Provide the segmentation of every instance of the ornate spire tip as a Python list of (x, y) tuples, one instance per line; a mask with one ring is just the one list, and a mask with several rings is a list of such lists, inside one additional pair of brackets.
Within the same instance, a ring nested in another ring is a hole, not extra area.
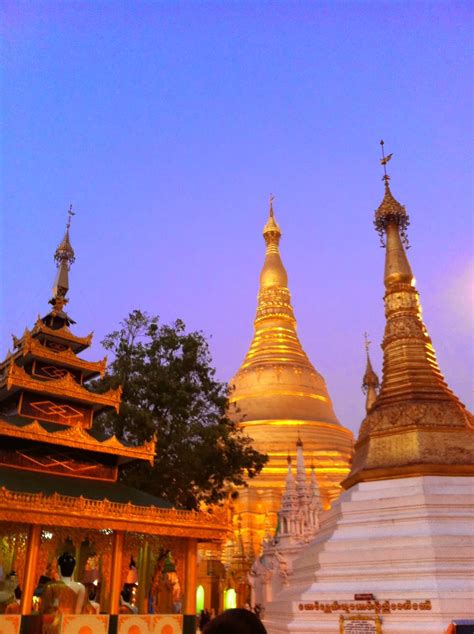
[(274, 218), (273, 204), (274, 196), (271, 192), (270, 194), (269, 201), (269, 213), (270, 217)]

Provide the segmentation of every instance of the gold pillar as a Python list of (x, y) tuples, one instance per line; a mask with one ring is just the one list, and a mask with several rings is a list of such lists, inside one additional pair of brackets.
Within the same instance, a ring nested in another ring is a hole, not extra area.
[(119, 613), (119, 600), (122, 587), (122, 564), (123, 554), (124, 538), (125, 534), (124, 531), (114, 531), (113, 537), (112, 548), (111, 577), (109, 612), (111, 615), (115, 615)]
[(24, 573), (23, 586), (23, 590), (21, 602), (21, 615), (27, 615), (31, 613), (32, 597), (36, 586), (37, 576), (37, 568), (41, 539), (41, 526), (32, 524), (29, 528)]
[(185, 570), (185, 585), (183, 613), (186, 615), (196, 615), (196, 596), (197, 574), (197, 543), (195, 539), (188, 539), (186, 547)]

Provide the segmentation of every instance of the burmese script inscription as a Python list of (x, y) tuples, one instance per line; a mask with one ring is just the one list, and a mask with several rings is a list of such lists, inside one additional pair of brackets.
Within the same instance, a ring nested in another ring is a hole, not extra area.
[(327, 614), (339, 612), (339, 613), (362, 612), (374, 612), (377, 614), (389, 614), (398, 611), (415, 611), (432, 610), (431, 600), (421, 600), (417, 601), (405, 600), (400, 601), (394, 600), (370, 600), (365, 602), (353, 601), (332, 601), (324, 602), (316, 601), (309, 603), (299, 603), (298, 606), (299, 611), (319, 611)]
[(358, 615), (346, 617), (341, 615), (339, 620), (340, 628), (340, 634), (382, 634), (381, 622), (379, 615), (367, 616)]
[(376, 630), (375, 621), (364, 621), (357, 620), (353, 621), (348, 621), (344, 622), (344, 634), (376, 634)]

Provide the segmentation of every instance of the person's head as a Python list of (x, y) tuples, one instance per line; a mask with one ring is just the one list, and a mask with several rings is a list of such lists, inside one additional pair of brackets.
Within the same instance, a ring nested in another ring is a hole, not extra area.
[(245, 609), (236, 608), (227, 610), (208, 623), (204, 629), (202, 634), (268, 634), (262, 623), (255, 614)]
[(22, 595), (22, 592), (19, 586), (17, 586), (14, 591), (15, 599), (20, 600)]
[(58, 564), (62, 577), (71, 577), (75, 567), (76, 562), (74, 556), (70, 553), (65, 552), (58, 559)]

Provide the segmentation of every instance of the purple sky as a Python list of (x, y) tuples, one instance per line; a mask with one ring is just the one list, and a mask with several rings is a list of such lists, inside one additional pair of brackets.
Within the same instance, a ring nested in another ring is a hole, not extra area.
[(2, 2), (2, 264), (1, 351), (10, 346), (10, 333), (19, 333), (46, 309), (55, 272), (52, 256), (63, 233), (69, 203), (76, 209), (71, 235), (77, 259), (71, 271), (70, 313), (77, 322), (77, 335), (95, 329), (96, 342), (90, 356), (103, 355), (99, 342), (135, 306), (170, 321), (178, 317), (208, 335), (220, 379), (228, 380), (238, 368), (250, 342), (264, 248), (261, 232), (266, 219), (269, 191), (275, 194), (275, 212), (283, 232), (281, 245), (304, 349), (326, 380), (341, 422), (357, 432), (365, 405), (359, 386), (364, 368), (363, 331), (371, 333), (373, 366), (380, 372), (383, 325), (383, 252), (371, 222), (383, 193), (379, 140), (395, 155), (390, 165), (393, 192), (411, 215), (409, 258), (416, 276), (427, 325), (448, 383), (464, 402), (472, 407), (472, 152), (472, 9), (470, 3), (450, 2), (220, 2), (8, 2)]

